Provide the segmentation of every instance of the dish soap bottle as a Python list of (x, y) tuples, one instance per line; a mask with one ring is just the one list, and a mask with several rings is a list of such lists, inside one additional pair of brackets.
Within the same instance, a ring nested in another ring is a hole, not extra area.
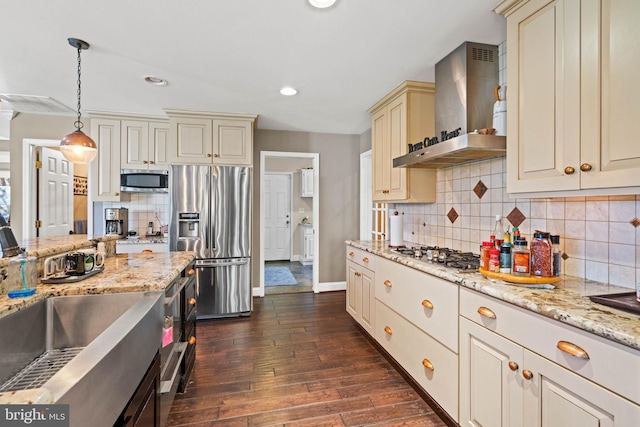
[(25, 297), (33, 295), (36, 291), (35, 287), (37, 274), (36, 267), (36, 256), (27, 256), (26, 251), (22, 247), (22, 252), (17, 256), (10, 259), (9, 264), (9, 271), (16, 272), (19, 274), (19, 280), (22, 282), (23, 288), (10, 291), (7, 294), (9, 298), (14, 298)]

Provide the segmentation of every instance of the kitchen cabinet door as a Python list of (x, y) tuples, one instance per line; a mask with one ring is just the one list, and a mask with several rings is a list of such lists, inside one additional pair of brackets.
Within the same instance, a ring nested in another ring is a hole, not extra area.
[(148, 169), (153, 170), (168, 170), (169, 166), (168, 154), (170, 135), (169, 137), (170, 130), (168, 122), (149, 122), (149, 134)]
[(523, 400), (522, 377), (519, 372), (523, 364), (523, 349), (518, 345), (464, 318), (460, 318), (460, 426), (501, 426), (518, 427), (523, 426)]
[(98, 152), (96, 157), (90, 165), (90, 171), (91, 201), (120, 201), (121, 137), (121, 129), (120, 120), (96, 118), (91, 118), (91, 135), (98, 147)]
[(219, 165), (244, 165), (248, 166), (252, 165), (253, 158), (253, 120), (221, 119), (213, 119), (213, 163)]
[(207, 165), (212, 164), (213, 155), (212, 122), (211, 118), (195, 117), (176, 117), (170, 116), (170, 154), (169, 159), (171, 163), (180, 164)]
[(369, 110), (372, 116), (373, 200), (383, 202), (435, 202), (435, 169), (409, 168), (393, 168), (393, 159), (408, 153), (408, 144), (422, 141), (425, 137), (434, 135), (435, 119), (434, 101), (435, 90), (432, 83), (408, 81), (400, 85)]
[(300, 178), (300, 197), (313, 197), (314, 195), (313, 169), (301, 169)]
[(508, 128), (507, 151), (507, 192), (524, 193), (539, 197), (566, 195), (640, 194), (637, 177), (640, 173), (640, 145), (630, 143), (629, 136), (640, 133), (640, 104), (636, 101), (640, 95), (640, 84), (636, 78), (640, 57), (636, 45), (640, 35), (637, 19), (640, 14), (640, 2), (632, 0), (554, 0), (506, 0), (495, 9), (507, 17)]
[[(372, 336), (374, 335), (375, 313), (375, 273), (354, 261), (347, 259), (347, 295), (346, 308), (348, 313)], [(347, 248), (349, 253), (355, 253), (356, 249), (351, 251)]]
[(123, 169), (148, 169), (149, 159), (149, 129), (148, 122), (144, 121), (124, 120), (121, 123), (121, 165)]
[(524, 427), (560, 426), (565, 427), (628, 427), (637, 426), (640, 419), (640, 406), (633, 403), (547, 360), (525, 349), (524, 354), (524, 369), (521, 374), (526, 375), (523, 386), (524, 392)]

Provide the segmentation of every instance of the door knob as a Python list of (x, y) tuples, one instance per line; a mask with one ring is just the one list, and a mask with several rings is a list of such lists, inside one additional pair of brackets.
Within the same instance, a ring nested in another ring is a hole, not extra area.
[(287, 226), (289, 223), (288, 219), (286, 222)]

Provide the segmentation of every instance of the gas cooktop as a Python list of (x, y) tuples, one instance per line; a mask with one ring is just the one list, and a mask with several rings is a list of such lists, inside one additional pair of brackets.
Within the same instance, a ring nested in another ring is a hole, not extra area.
[(464, 252), (457, 250), (446, 248), (441, 248), (437, 246), (420, 246), (418, 247), (403, 247), (391, 249), (391, 251), (400, 255), (428, 262), (441, 264), (445, 266), (456, 270), (459, 272), (477, 272), (480, 264), (480, 256), (470, 252)]

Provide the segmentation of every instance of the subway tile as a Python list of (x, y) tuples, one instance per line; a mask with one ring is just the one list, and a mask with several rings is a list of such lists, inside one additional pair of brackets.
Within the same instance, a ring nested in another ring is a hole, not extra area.
[(635, 233), (632, 232), (634, 228), (631, 224), (627, 223), (617, 222), (609, 222), (609, 241), (613, 243), (630, 244), (635, 244)]
[(635, 268), (631, 267), (615, 265), (616, 264), (609, 264), (609, 282), (610, 284), (633, 289), (635, 288), (636, 280)]
[(585, 219), (593, 221), (607, 221), (609, 218), (609, 203), (607, 199), (603, 201), (587, 201), (585, 204)]
[(585, 225), (586, 221), (574, 220), (566, 220), (565, 223), (565, 235), (567, 238), (580, 239), (585, 239), (586, 234), (585, 229)]
[(531, 213), (529, 217), (537, 219), (546, 219), (547, 215), (547, 204), (546, 200), (532, 200), (530, 203), (531, 209)]
[[(584, 240), (579, 240), (566, 238), (564, 246), (566, 254), (571, 258), (568, 259), (584, 259), (586, 254), (586, 245)], [(583, 275), (578, 277), (584, 277)]]
[(560, 201), (554, 200), (549, 200), (547, 204), (547, 218), (558, 219), (565, 219), (565, 204), (564, 200)]
[(588, 241), (588, 244), (585, 244), (585, 259), (592, 261), (596, 261), (605, 263), (609, 262), (609, 242), (600, 242)]
[(585, 205), (585, 201), (578, 202), (570, 201), (565, 203), (565, 218), (569, 220), (586, 220)]
[(636, 205), (635, 201), (636, 200), (632, 201), (611, 201), (609, 205), (609, 221), (616, 222), (628, 222), (636, 217)]
[(570, 258), (565, 261), (564, 268), (565, 274), (578, 277), (585, 277), (585, 260), (577, 258)]
[(604, 221), (586, 221), (586, 229), (585, 238), (590, 241), (609, 242), (609, 223)]
[(636, 263), (636, 250), (637, 250), (635, 245), (628, 245), (612, 243), (609, 246), (609, 260), (610, 264), (618, 265), (635, 267)]
[(586, 278), (592, 280), (603, 283), (609, 283), (609, 265), (605, 262), (592, 261), (586, 260), (585, 270)]

